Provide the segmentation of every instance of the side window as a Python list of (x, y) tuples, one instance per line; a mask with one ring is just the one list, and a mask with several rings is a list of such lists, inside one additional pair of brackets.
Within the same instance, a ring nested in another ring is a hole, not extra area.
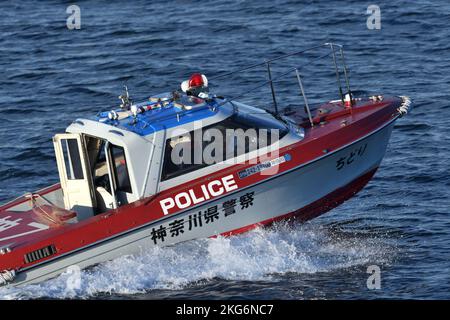
[(117, 190), (128, 193), (132, 193), (132, 189), (128, 170), (126, 158), (125, 153), (123, 148), (111, 144), (111, 155), (113, 163), (114, 174), (116, 178)]
[(79, 150), (78, 143), (77, 139), (63, 139), (61, 142), (65, 164), (66, 170), (66, 176), (68, 180), (83, 180), (84, 178), (83, 170)]
[(196, 149), (195, 145), (203, 142), (199, 141), (194, 141), (194, 138), (199, 136), (192, 131), (184, 135), (167, 139), (165, 149), (163, 169), (161, 180), (164, 181), (199, 169), (208, 166), (202, 160), (198, 161), (195, 154)]
[[(216, 163), (230, 159), (270, 145), (283, 137), (288, 133), (288, 129), (282, 124), (274, 120), (265, 120), (265, 119), (247, 115), (241, 115), (238, 113), (223, 121), (198, 130), (199, 132), (192, 131), (183, 135), (167, 139), (165, 147), (164, 161), (161, 179), (163, 181), (183, 175)], [(216, 147), (220, 144), (222, 147), (217, 149), (210, 146), (214, 143)], [(211, 158), (217, 161), (210, 161)], [(211, 136), (215, 138), (205, 138)], [(218, 135), (220, 140), (217, 140)]]

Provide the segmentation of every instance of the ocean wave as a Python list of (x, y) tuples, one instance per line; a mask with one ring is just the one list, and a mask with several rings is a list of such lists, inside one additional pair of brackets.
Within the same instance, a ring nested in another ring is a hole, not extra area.
[(279, 275), (290, 274), (310, 274), (327, 272), (374, 263), (388, 263), (392, 258), (396, 249), (387, 244), (383, 237), (375, 235), (360, 237), (340, 231), (336, 227), (328, 228), (311, 224), (302, 225), (282, 223), (268, 229), (256, 229), (246, 234), (226, 238), (200, 239), (168, 247), (158, 247), (143, 249), (141, 254), (125, 256), (97, 265), (81, 272), (81, 286), (74, 290), (68, 289), (67, 282), (73, 274), (69, 271), (56, 278), (36, 285), (28, 285), (23, 288), (0, 288), (0, 299), (73, 298), (85, 299), (105, 294), (128, 295), (143, 293), (155, 290), (181, 290), (189, 286), (202, 286), (215, 279), (230, 281), (242, 280), (249, 281), (274, 281)]

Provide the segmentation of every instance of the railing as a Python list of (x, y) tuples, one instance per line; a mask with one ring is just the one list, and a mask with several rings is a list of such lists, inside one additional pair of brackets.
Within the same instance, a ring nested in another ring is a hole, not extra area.
[[(352, 108), (352, 96), (348, 74), (348, 71), (342, 45), (331, 43), (326, 43), (324, 44), (312, 47), (299, 51), (290, 53), (267, 60), (263, 62), (251, 65), (218, 75), (209, 79), (211, 81), (241, 73), (253, 69), (264, 66), (266, 67), (268, 81), (259, 82), (258, 85), (240, 94), (227, 99), (222, 103), (224, 104), (228, 102), (248, 95), (252, 92), (258, 89), (269, 85), (273, 102), (274, 109), (276, 114), (279, 114), (277, 96), (274, 84), (294, 72), (296, 77), (300, 93), (303, 98), (307, 115), (311, 125), (314, 126), (310, 108), (303, 84), (302, 77), (299, 71), (303, 66), (310, 65), (313, 61), (324, 59), (332, 55), (332, 58), (340, 99), (345, 106), (345, 100), (344, 93), (342, 89), (341, 73), (336, 52), (338, 49), (340, 58), (340, 63), (343, 70), (343, 73), (348, 96), (347, 100)], [(271, 67), (273, 63), (290, 57), (299, 55), (328, 46), (330, 47), (330, 52), (327, 53), (308, 61), (308, 63), (291, 68), (287, 71), (274, 77)]]

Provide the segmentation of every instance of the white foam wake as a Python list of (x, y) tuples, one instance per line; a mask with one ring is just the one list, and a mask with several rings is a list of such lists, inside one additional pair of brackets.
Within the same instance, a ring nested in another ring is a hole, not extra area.
[(180, 290), (187, 286), (217, 278), (229, 280), (270, 281), (276, 275), (282, 275), (286, 273), (304, 273), (327, 272), (338, 269), (367, 264), (373, 262), (382, 263), (390, 255), (386, 246), (380, 239), (366, 238), (351, 236), (339, 237), (329, 229), (312, 224), (290, 226), (282, 224), (270, 229), (258, 229), (242, 235), (228, 238), (206, 239), (192, 241), (165, 248), (150, 248), (135, 256), (125, 256), (99, 265), (81, 272), (80, 288), (69, 290), (67, 284), (71, 273), (66, 273), (54, 279), (35, 285), (29, 285), (22, 288), (0, 288), (0, 299), (24, 299), (44, 297), (55, 298), (87, 298), (103, 293), (128, 294), (140, 293), (156, 289)]

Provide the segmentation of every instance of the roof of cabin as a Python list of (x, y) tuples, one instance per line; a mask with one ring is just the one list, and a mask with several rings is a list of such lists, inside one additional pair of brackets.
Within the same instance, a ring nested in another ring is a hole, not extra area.
[(142, 136), (146, 136), (161, 130), (165, 130), (185, 124), (211, 117), (217, 114), (219, 111), (218, 105), (224, 100), (214, 99), (206, 100), (194, 97), (184, 95), (175, 101), (159, 98), (164, 95), (159, 95), (157, 99), (150, 98), (149, 101), (137, 104), (135, 106), (148, 110), (134, 116), (132, 112), (120, 109), (114, 110), (120, 117), (116, 120), (112, 120), (109, 116), (112, 111), (100, 112), (93, 120), (109, 125), (114, 126), (123, 130), (132, 132)]

